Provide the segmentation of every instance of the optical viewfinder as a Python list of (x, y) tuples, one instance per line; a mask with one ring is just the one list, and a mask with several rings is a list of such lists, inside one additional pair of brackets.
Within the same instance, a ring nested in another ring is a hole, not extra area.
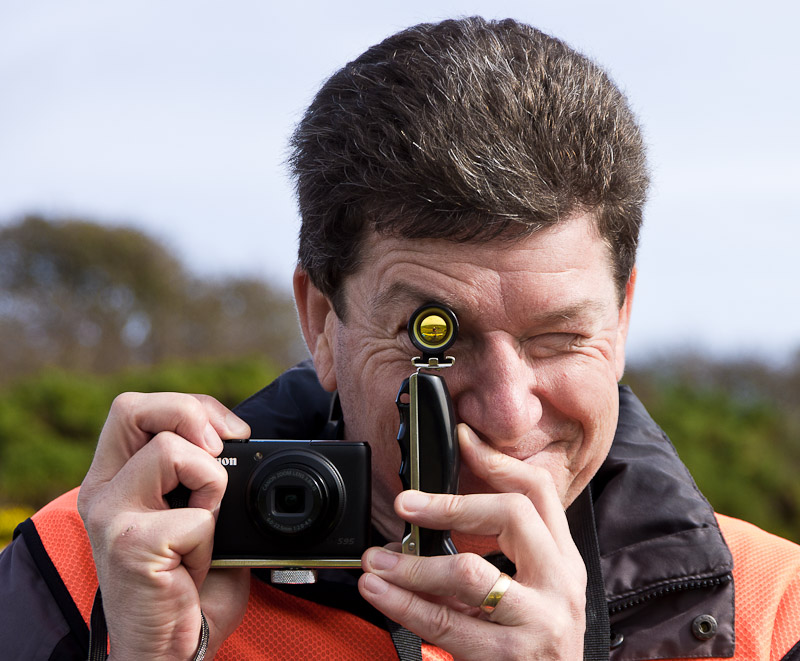
[(441, 356), (452, 346), (456, 339), (458, 331), (458, 322), (454, 313), (448, 307), (435, 303), (428, 303), (418, 308), (412, 315), (408, 324), (409, 337), (416, 348), (423, 352), (424, 356)]

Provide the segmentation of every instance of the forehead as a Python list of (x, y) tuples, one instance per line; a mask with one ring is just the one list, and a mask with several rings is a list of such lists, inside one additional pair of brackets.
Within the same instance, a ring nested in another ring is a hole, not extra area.
[(371, 234), (365, 240), (361, 269), (346, 282), (347, 306), (367, 303), (372, 310), (413, 305), (435, 299), (459, 309), (472, 308), (485, 311), (498, 307), (551, 307), (557, 297), (566, 309), (574, 305), (605, 306), (607, 299), (615, 297), (610, 251), (598, 233), (591, 216), (576, 217), (531, 235), (515, 239), (498, 239), (477, 243), (456, 243), (441, 239), (407, 239)]

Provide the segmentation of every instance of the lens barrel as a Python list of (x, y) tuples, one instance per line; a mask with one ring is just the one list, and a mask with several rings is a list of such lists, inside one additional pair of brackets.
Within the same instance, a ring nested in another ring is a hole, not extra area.
[(346, 496), (343, 481), (337, 469), (327, 458), (315, 452), (298, 450), (278, 452), (266, 458), (253, 474), (248, 488), (251, 511), (254, 519), (263, 531), (273, 537), (294, 540), (301, 537), (309, 543), (322, 538), (337, 525), (344, 510)]

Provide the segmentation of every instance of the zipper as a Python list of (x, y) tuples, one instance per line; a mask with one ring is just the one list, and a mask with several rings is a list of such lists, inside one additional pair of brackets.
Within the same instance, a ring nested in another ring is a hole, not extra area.
[(632, 606), (636, 606), (667, 594), (682, 591), (712, 587), (729, 583), (733, 580), (733, 575), (729, 572), (720, 576), (703, 579), (695, 579), (675, 582), (644, 592), (609, 605), (609, 614), (612, 615)]

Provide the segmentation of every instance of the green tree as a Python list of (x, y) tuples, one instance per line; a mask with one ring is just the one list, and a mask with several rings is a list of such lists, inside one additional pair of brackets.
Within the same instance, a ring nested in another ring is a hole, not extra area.
[(131, 365), (155, 365), (167, 359), (205, 359), (262, 353), (277, 364), (286, 366), (305, 356), (291, 299), (258, 280), (245, 278), (210, 280), (195, 277), (158, 241), (134, 229), (110, 227), (79, 220), (52, 221), (33, 215), (0, 230), (0, 382), (50, 366), (107, 374)]
[(113, 375), (96, 375), (53, 369), (45, 370), (34, 376), (22, 379), (0, 390), (0, 507), (25, 506), (35, 509), (81, 482), (90, 464), (98, 437), (112, 401), (122, 391), (150, 392), (157, 391), (202, 392), (214, 396), (230, 408), (274, 379), (280, 371), (265, 359), (240, 359), (199, 363), (168, 362), (156, 368), (127, 370)]
[(775, 533), (800, 542), (800, 482), (797, 477), (800, 460), (800, 410), (794, 406), (799, 391), (788, 391), (786, 386), (797, 379), (798, 362), (777, 369), (754, 361), (726, 362), (711, 361), (701, 357), (684, 355), (628, 369), (625, 378), (670, 438), (703, 492), (717, 511), (749, 521)]

